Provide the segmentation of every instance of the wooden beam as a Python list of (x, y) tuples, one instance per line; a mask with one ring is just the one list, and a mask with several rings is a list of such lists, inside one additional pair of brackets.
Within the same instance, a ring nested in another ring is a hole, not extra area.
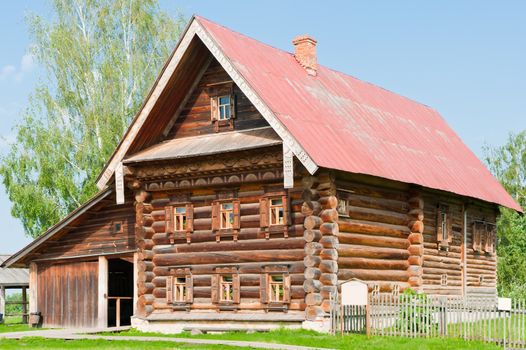
[(23, 313), (22, 319), (22, 323), (26, 324), (28, 323), (27, 304), (27, 287), (23, 287), (22, 290), (22, 315)]
[(133, 315), (136, 315), (138, 299), (138, 253), (134, 253), (133, 256)]
[(2, 286), (0, 288), (0, 313), (2, 316), (2, 321), (6, 320), (5, 319), (5, 288), (6, 287)]
[(108, 261), (106, 257), (100, 256), (98, 259), (98, 328), (106, 328), (108, 325), (108, 301), (107, 297), (108, 289)]
[(38, 268), (36, 263), (32, 262), (29, 265), (29, 313), (38, 312), (38, 302), (37, 298), (38, 292)]

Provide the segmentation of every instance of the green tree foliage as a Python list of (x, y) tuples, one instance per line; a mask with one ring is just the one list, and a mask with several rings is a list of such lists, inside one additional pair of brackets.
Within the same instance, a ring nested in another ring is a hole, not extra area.
[(16, 140), (0, 163), (0, 173), (13, 206), (11, 214), (21, 220), (27, 234), (34, 237), (86, 200), (96, 192), (94, 180), (118, 143), (180, 35), (184, 22), (180, 16), (174, 20), (159, 8), (156, 0), (55, 0), (51, 2), (54, 18), (46, 20), (36, 13), (27, 18), (33, 41), (32, 53), (45, 74), (30, 98), (27, 109), (21, 121), (16, 127)]
[[(498, 241), (497, 252), (499, 261), (498, 266), (498, 287), (499, 295), (514, 297), (526, 298), (526, 217), (510, 209), (502, 208), (500, 218), (497, 224)], [(500, 147), (486, 150), (486, 161), (490, 169), (506, 189), (518, 202), (522, 208), (526, 208), (526, 131), (510, 135), (506, 144)]]

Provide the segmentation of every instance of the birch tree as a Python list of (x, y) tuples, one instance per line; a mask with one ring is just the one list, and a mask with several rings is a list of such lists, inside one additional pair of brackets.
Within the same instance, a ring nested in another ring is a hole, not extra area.
[(12, 204), (12, 215), (22, 221), (26, 234), (35, 237), (97, 192), (94, 180), (116, 146), (174, 46), (184, 24), (182, 17), (172, 18), (160, 9), (156, 0), (55, 0), (51, 2), (53, 17), (47, 20), (38, 14), (29, 15), (27, 19), (32, 39), (31, 52), (44, 73), (29, 99), (27, 109), (15, 129), (16, 140), (1, 160), (0, 174)]

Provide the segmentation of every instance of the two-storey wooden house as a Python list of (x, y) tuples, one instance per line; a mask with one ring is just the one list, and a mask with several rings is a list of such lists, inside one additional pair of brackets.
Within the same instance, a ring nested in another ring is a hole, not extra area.
[(97, 180), (101, 192), (7, 261), (7, 266), (30, 266), (32, 312), (41, 312), (44, 326), (94, 327), (130, 323), (144, 330), (178, 331), (186, 327), (254, 327), (286, 324), (299, 327), (306, 321), (322, 321), (340, 282), (354, 278), (368, 282), (370, 289), (385, 294), (410, 288), (430, 294), (496, 294), (495, 224), (499, 206), (522, 210), (434, 109), (316, 63), (316, 41), (305, 35), (294, 40), (295, 53), (278, 50), (200, 17), (193, 17), (134, 120)]

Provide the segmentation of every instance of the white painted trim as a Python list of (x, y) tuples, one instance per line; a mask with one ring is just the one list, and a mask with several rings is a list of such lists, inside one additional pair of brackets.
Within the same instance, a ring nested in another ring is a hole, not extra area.
[(118, 164), (124, 157), (133, 141), (144, 124), (157, 100), (166, 86), (170, 78), (175, 71), (194, 36), (197, 35), (233, 80), (240, 89), (247, 97), (255, 107), (292, 151), (309, 172), (310, 174), (314, 174), (318, 169), (317, 165), (303, 148), (284, 126), (248, 83), (244, 77), (240, 74), (201, 24), (194, 18), (188, 28), (178, 45), (166, 68), (163, 72), (141, 110), (130, 126), (121, 142), (117, 148), (97, 182), (98, 189), (101, 189), (105, 187), (113, 175)]
[(109, 275), (108, 266), (108, 262), (107, 258), (103, 256), (99, 256), (98, 261), (98, 328), (107, 328), (108, 322), (108, 301), (107, 297), (108, 289), (108, 279)]
[(303, 148), (284, 126), (251, 86), (250, 86), (246, 80), (237, 70), (208, 33), (204, 27), (197, 21), (194, 21), (191, 26), (192, 28), (195, 24), (197, 34), (210, 51), (240, 89), (247, 97), (260, 113), (273, 128), (283, 141), (292, 151), (309, 172), (310, 174), (314, 174), (318, 168), (317, 164), (314, 162)]
[(283, 142), (283, 168), (284, 188), (288, 189), (294, 187), (294, 169), (293, 158), (294, 156), (292, 150)]
[(5, 321), (5, 307), (6, 297), (5, 288), (4, 286), (0, 286), (0, 315), (1, 313)]
[(29, 313), (33, 313), (38, 311), (38, 298), (37, 300), (38, 292), (38, 268), (36, 262), (31, 262), (29, 265)]
[(133, 314), (134, 316), (137, 312), (138, 296), (138, 272), (139, 274), (138, 267), (138, 253), (134, 253), (133, 256)]

